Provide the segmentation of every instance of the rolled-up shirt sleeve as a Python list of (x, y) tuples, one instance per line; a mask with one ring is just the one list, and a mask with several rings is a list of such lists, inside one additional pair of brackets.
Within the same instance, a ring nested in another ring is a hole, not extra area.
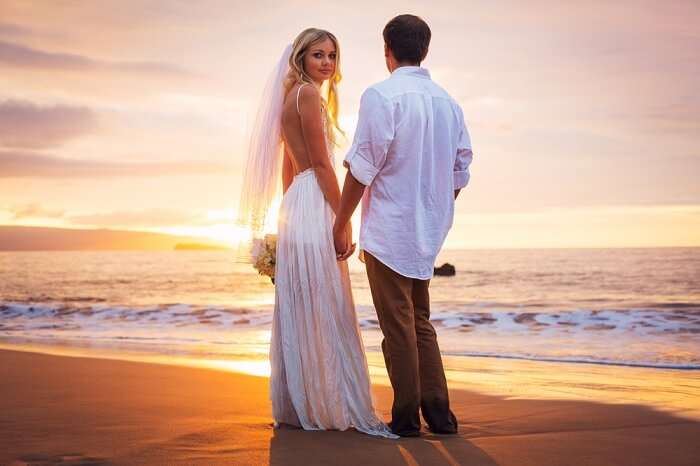
[(344, 160), (344, 166), (348, 168), (356, 180), (366, 186), (370, 185), (385, 163), (389, 147), (394, 137), (394, 129), (393, 114), (390, 102), (375, 89), (369, 88), (363, 94), (361, 98), (357, 128), (354, 137), (353, 143)]
[(459, 118), (462, 120), (460, 134), (458, 138), (457, 151), (453, 174), (454, 180), (454, 189), (462, 189), (469, 183), (470, 177), (469, 167), (472, 161), (473, 155), (470, 137), (468, 130), (462, 118)]

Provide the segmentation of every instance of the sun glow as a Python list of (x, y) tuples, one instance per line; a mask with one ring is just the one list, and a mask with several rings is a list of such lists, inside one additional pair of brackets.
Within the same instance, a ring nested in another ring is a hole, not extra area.
[[(251, 240), (252, 234), (249, 228), (243, 226), (237, 225), (235, 221), (237, 214), (234, 209), (207, 210), (206, 217), (207, 221), (214, 223), (198, 226), (185, 226), (167, 227), (159, 229), (160, 232), (177, 235), (199, 237), (205, 240), (211, 240), (232, 247), (236, 247)], [(279, 205), (279, 201), (276, 201), (271, 207), (264, 231), (266, 233), (274, 233), (277, 229)]]
[(185, 236), (199, 237), (205, 240), (209, 240), (221, 243), (226, 246), (234, 247), (243, 242), (250, 240), (251, 234), (249, 229), (237, 225), (233, 222), (228, 222), (224, 223), (218, 223), (205, 226), (189, 226), (165, 228), (159, 230), (169, 234)]

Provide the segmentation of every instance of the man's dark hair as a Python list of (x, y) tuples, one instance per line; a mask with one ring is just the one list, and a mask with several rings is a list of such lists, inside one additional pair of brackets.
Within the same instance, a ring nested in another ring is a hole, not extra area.
[(383, 31), (383, 36), (385, 43), (398, 62), (404, 62), (419, 64), (424, 60), (427, 55), (431, 37), (431, 32), (427, 23), (417, 16), (406, 14), (397, 16), (388, 22)]

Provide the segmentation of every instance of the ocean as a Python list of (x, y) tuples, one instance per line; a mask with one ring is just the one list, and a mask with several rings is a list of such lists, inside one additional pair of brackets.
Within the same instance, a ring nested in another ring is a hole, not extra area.
[[(437, 260), (438, 265), (448, 261), (458, 270), (454, 277), (435, 277), (431, 282), (432, 321), (437, 331), (441, 350), (451, 361), (477, 357), (688, 370), (700, 370), (700, 248), (659, 248), (651, 249), (444, 250)], [(108, 352), (216, 361), (257, 361), (265, 372), (275, 289), (268, 278), (257, 275), (250, 265), (236, 263), (231, 251), (115, 252), (36, 252), (0, 252), (0, 343), (5, 347), (34, 345), (46, 348), (75, 348), (87, 352)], [(358, 317), (370, 361), (380, 361), (380, 334), (363, 265), (354, 257), (349, 264)]]

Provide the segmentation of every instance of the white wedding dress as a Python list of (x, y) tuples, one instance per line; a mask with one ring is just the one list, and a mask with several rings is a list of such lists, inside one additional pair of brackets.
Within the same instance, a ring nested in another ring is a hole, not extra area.
[(368, 368), (354, 305), (347, 263), (337, 261), (332, 232), (334, 214), (319, 185), (313, 168), (297, 173), (283, 197), (279, 213), (275, 278), (276, 294), (271, 336), (270, 357), (271, 369), (270, 392), (275, 425), (282, 423), (298, 426), (308, 430), (345, 430), (352, 427), (361, 432), (387, 438), (397, 438), (375, 413), (371, 396)]

